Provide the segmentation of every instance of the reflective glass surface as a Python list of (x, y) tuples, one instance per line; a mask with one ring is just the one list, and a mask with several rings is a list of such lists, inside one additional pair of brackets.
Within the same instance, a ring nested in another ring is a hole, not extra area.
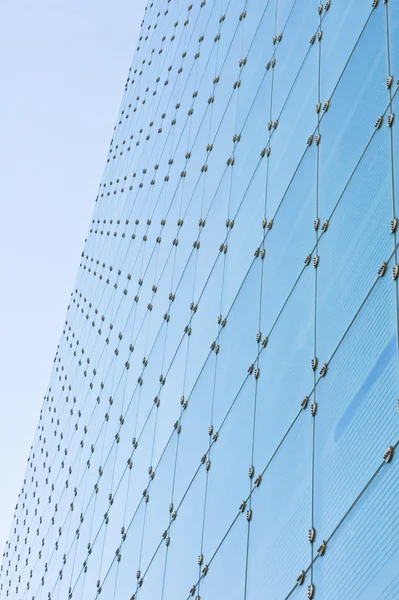
[(398, 400), (398, 251), (399, 137), (396, 124), (399, 113), (399, 7), (396, 0), (365, 2), (337, 0), (318, 5), (309, 0), (156, 0), (148, 4), (123, 95), (95, 205), (26, 470), (0, 572), (0, 599), (153, 600), (260, 600), (310, 599), (399, 600), (398, 552), (399, 524), (397, 507), (399, 423)]

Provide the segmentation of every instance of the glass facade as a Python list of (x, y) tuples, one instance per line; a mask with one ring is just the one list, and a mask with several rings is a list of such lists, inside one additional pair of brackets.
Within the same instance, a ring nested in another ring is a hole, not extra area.
[(399, 465), (395, 453), (399, 439), (398, 386), (398, 288), (397, 223), (399, 140), (394, 115), (399, 113), (399, 8), (397, 0), (366, 2), (334, 0), (323, 5), (307, 0), (155, 0), (147, 6), (77, 276), (1, 568), (1, 600), (87, 599), (126, 600), (246, 599), (297, 600), (301, 598), (383, 600), (399, 599), (399, 512), (397, 508)]

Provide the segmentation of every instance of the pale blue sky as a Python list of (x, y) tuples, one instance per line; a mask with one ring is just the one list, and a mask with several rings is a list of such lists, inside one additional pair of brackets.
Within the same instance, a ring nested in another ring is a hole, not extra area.
[(0, 136), (0, 261), (1, 267), (0, 320), (0, 479), (1, 486), (0, 513), (0, 558), (10, 529), (14, 507), (24, 474), (26, 462), (48, 380), (93, 207), (146, 2), (141, 0), (49, 0), (0, 2)]

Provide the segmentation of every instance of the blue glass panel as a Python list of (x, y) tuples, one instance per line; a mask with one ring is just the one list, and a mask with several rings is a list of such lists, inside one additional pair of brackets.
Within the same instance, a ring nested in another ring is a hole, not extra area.
[(169, 522), (169, 507), (172, 500), (175, 469), (177, 438), (177, 431), (170, 441), (163, 454), (159, 464), (154, 468), (155, 478), (149, 483), (148, 490), (148, 497), (143, 534), (143, 542), (140, 559), (141, 569), (147, 569), (153, 557), (162, 538), (162, 534)]
[[(255, 381), (253, 377), (246, 380), (237, 397), (234, 401), (223, 423), (214, 430), (218, 433), (217, 441), (212, 444), (207, 458), (211, 464), (208, 473), (204, 531), (203, 546), (203, 553), (206, 561), (212, 555), (237, 514), (242, 501), (247, 497), (249, 490), (249, 482), (248, 473), (252, 459), (252, 447), (253, 411), (255, 391)], [(235, 439), (239, 443), (234, 443)]]
[(181, 501), (192, 479), (200, 467), (203, 454), (207, 452), (209, 444), (208, 429), (211, 423), (212, 409), (213, 386), (215, 367), (215, 357), (213, 353), (206, 362), (190, 395), (184, 398), (184, 402), (187, 402), (187, 408), (182, 407), (181, 428), (178, 443), (178, 450), (176, 470), (176, 479), (174, 489), (174, 496), (177, 503)]
[(278, 122), (277, 128), (273, 133), (270, 144), (271, 148), (268, 193), (268, 207), (269, 219), (273, 217), (283, 197), (303, 155), (306, 151), (308, 138), (314, 134), (317, 122), (315, 107), (317, 100), (317, 81), (318, 55), (316, 46), (312, 46), (300, 68), (298, 74), (288, 95), (283, 95), (284, 101), (280, 102), (277, 88), (273, 95), (273, 103), (275, 107), (272, 118), (273, 122)]
[(135, 591), (137, 584), (136, 574), (139, 567), (141, 544), (141, 538), (145, 512), (145, 504), (143, 501), (137, 509), (130, 523), (125, 526), (126, 534), (126, 538), (123, 542), (120, 550), (121, 560), (118, 567), (118, 574), (115, 591), (115, 598), (128, 597)]
[(262, 351), (259, 358), (260, 376), (258, 382), (255, 428), (255, 442), (254, 463), (258, 469), (266, 464), (300, 411), (303, 398), (312, 392), (314, 376), (311, 366), (314, 348), (314, 299), (315, 271), (313, 267), (308, 265), (299, 279), (270, 334), (268, 344)]
[(302, 412), (281, 446), (268, 464), (256, 464), (255, 475), (263, 474), (259, 488), (254, 488), (251, 502), (252, 518), (249, 541), (247, 597), (250, 600), (266, 595), (274, 599), (286, 597), (295, 584), (298, 575), (311, 561), (311, 545), (308, 539), (308, 531), (312, 526), (312, 471), (313, 419), (308, 410)]
[(388, 273), (380, 279), (375, 276), (375, 283), (365, 303), (331, 359), (326, 376), (320, 380), (316, 390), (319, 407), (316, 420), (315, 461), (315, 526), (322, 536), (328, 537), (378, 467), (387, 446), (395, 443), (399, 436), (399, 423), (397, 409), (397, 347), (395, 285)]
[[(381, 469), (329, 541), (325, 555), (317, 559), (313, 569), (316, 594), (326, 597), (343, 594), (359, 598), (395, 598), (395, 588), (395, 580), (397, 576), (398, 550), (397, 544), (398, 514), (392, 492), (398, 485), (398, 461), (388, 465), (383, 463)], [(376, 460), (376, 468), (382, 463)], [(393, 595), (389, 595), (391, 588)]]
[(136, 598), (142, 600), (151, 600), (154, 598), (162, 598), (163, 580), (165, 565), (166, 549), (164, 544), (162, 544), (149, 565), (144, 574), (142, 586), (137, 589)]
[[(352, 52), (358, 52), (355, 48), (359, 37), (369, 18), (373, 19), (371, 4), (364, 3), (360, 4), (338, 0), (326, 11), (322, 14), (323, 18), (322, 23), (323, 39), (320, 74), (321, 78), (321, 96), (324, 101), (330, 97), (339, 80), (347, 62), (351, 59)], [(381, 35), (380, 42), (383, 50), (383, 36)], [(377, 9), (384, 13), (383, 6)]]
[[(274, 79), (273, 100), (273, 120), (278, 118), (289, 95), (294, 92), (296, 78), (301, 78), (301, 71), (304, 67), (304, 63), (309, 61), (308, 54), (317, 55), (318, 49), (317, 44), (313, 47), (310, 43), (311, 38), (317, 33), (319, 26), (319, 17), (317, 13), (317, 7), (307, 0), (305, 4), (297, 1), (291, 3), (278, 1), (277, 12), (277, 18), (278, 24), (276, 33), (277, 37), (282, 34), (282, 38), (278, 43), (276, 49), (276, 63)], [(318, 73), (314, 64), (313, 77), (307, 76), (308, 83), (315, 81)], [(301, 84), (301, 94), (306, 95), (305, 85)], [(315, 95), (312, 99), (313, 104), (317, 103)], [(292, 122), (292, 114), (288, 117)]]
[(209, 565), (209, 570), (205, 577), (200, 581), (197, 590), (201, 596), (215, 600), (226, 595), (232, 598), (242, 598), (244, 594), (246, 550), (248, 525), (243, 515), (240, 516), (226, 536), (216, 555), (212, 559)]
[(168, 548), (163, 595), (163, 600), (170, 600), (178, 597), (185, 598), (189, 596), (190, 589), (198, 580), (200, 568), (198, 564), (198, 557), (201, 551), (202, 526), (205, 492), (205, 469), (202, 469), (190, 486), (181, 504), (174, 507), (177, 511), (177, 516), (170, 527), (170, 544)]
[[(259, 305), (258, 301), (261, 279), (261, 272), (262, 260), (259, 255), (253, 263), (231, 308), (227, 313), (227, 306), (221, 317), (226, 320), (226, 324), (221, 330), (217, 343), (220, 349), (217, 355), (216, 372), (214, 384), (215, 396), (213, 411), (213, 424), (217, 428), (225, 417), (233, 401), (239, 392), (248, 374), (247, 371), (250, 365), (255, 361), (258, 351), (256, 337), (259, 327)], [(229, 275), (228, 271), (229, 267), (233, 270), (235, 266), (226, 261), (224, 280), (228, 282)], [(225, 297), (225, 289), (221, 298)], [(222, 311), (225, 307), (223, 301)], [(257, 297), (257, 301), (252, 300)]]
[(390, 55), (390, 60), (391, 72), (387, 75), (392, 75), (397, 81), (397, 77), (399, 70), (399, 58), (398, 45), (399, 23), (399, 17), (398, 12), (395, 6), (388, 4), (388, 15), (389, 33)]
[(268, 335), (289, 294), (294, 286), (304, 267), (304, 262), (308, 254), (312, 253), (315, 243), (315, 234), (313, 226), (313, 222), (316, 217), (316, 160), (314, 147), (310, 147), (304, 155), (276, 213), (273, 217), (272, 228), (266, 231), (265, 244), (266, 255), (264, 261), (262, 289), (262, 327), (264, 335)]
[(331, 98), (322, 98), (322, 102), (330, 101), (331, 103), (321, 122), (319, 207), (321, 220), (328, 219), (336, 203), (356, 166), (372, 135), (377, 118), (384, 113), (388, 102), (383, 78), (379, 75), (386, 72), (385, 15), (384, 10), (379, 7), (371, 15)]
[[(374, 282), (380, 265), (388, 260), (393, 248), (393, 241), (389, 226), (392, 214), (390, 147), (387, 127), (376, 131), (361, 161), (353, 174), (328, 221), (328, 229), (322, 234), (318, 247), (320, 262), (318, 270), (318, 313), (317, 344), (319, 356), (324, 362), (328, 360)], [(336, 248), (341, 248), (339, 255)]]

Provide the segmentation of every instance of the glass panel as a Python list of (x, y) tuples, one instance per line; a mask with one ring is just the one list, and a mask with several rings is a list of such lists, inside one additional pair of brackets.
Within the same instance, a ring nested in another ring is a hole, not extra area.
[(265, 243), (266, 255), (264, 261), (262, 288), (262, 327), (264, 335), (268, 335), (296, 281), (302, 272), (307, 255), (312, 253), (315, 243), (315, 235), (313, 222), (316, 217), (316, 160), (314, 147), (310, 147), (303, 157), (296, 173), (288, 188), (276, 213), (273, 218), (272, 229), (266, 230)]
[(329, 222), (327, 231), (322, 234), (319, 243), (320, 264), (318, 270), (318, 314), (317, 341), (318, 353), (324, 362), (328, 360), (375, 281), (380, 265), (389, 259), (393, 246), (392, 235), (389, 230), (389, 224), (392, 216), (391, 171), (389, 130), (385, 128), (380, 131), (376, 131), (361, 161), (353, 174), (337, 204)]
[(329, 536), (378, 467), (387, 446), (395, 443), (399, 436), (397, 406), (397, 348), (395, 286), (388, 273), (384, 278), (377, 278), (368, 298), (332, 358), (326, 375), (317, 386), (317, 401), (319, 405), (316, 421), (315, 460), (315, 521), (317, 529), (324, 538)]
[(255, 379), (249, 376), (233, 403), (222, 425), (217, 428), (218, 438), (212, 445), (207, 458), (211, 467), (208, 473), (203, 545), (203, 554), (206, 561), (212, 555), (237, 514), (242, 501), (246, 499), (249, 492), (249, 482), (248, 473), (252, 459), (252, 445), (253, 411), (255, 391)]
[(399, 42), (399, 14), (396, 7), (388, 3), (388, 15), (389, 31), (390, 35), (389, 39), (390, 47), (390, 53), (391, 73), (388, 75), (393, 75), (396, 79), (399, 71), (399, 50), (398, 46)]
[(312, 525), (312, 469), (313, 419), (308, 410), (302, 412), (278, 450), (269, 463), (256, 465), (256, 474), (262, 474), (262, 480), (259, 488), (254, 488), (251, 504), (253, 514), (250, 531), (248, 558), (248, 572), (247, 595), (248, 600), (254, 600), (265, 595), (274, 599), (286, 597), (295, 584), (298, 574), (311, 563), (311, 545), (308, 539), (308, 532)]
[[(312, 68), (314, 61), (308, 55), (317, 55), (318, 51), (317, 45), (314, 47), (310, 45), (311, 38), (316, 34), (319, 27), (319, 18), (317, 12), (317, 7), (308, 0), (304, 2), (295, 1), (289, 6), (289, 2), (282, 2), (278, 0), (277, 15), (278, 24), (276, 35), (283, 34), (281, 41), (277, 44), (273, 96), (273, 119), (277, 119), (289, 94), (294, 93), (295, 80), (301, 77), (301, 71), (304, 67), (304, 62), (312, 63)], [(314, 69), (312, 78), (308, 77), (308, 83), (316, 78), (318, 72)], [(306, 94), (304, 84), (302, 84), (302, 94)], [(316, 104), (316, 96), (312, 100)], [(310, 129), (306, 135), (311, 135)], [(291, 120), (291, 116), (285, 117)]]
[(378, 117), (384, 114), (388, 101), (384, 84), (380, 74), (386, 72), (385, 15), (384, 10), (379, 7), (372, 14), (350, 58), (331, 98), (323, 98), (323, 103), (330, 99), (331, 105), (323, 116), (320, 128), (321, 132), (320, 155), (320, 174), (319, 211), (321, 220), (328, 219), (337, 201), (344, 189), (374, 131), (374, 126)]
[(199, 575), (198, 557), (201, 550), (202, 526), (202, 519), (205, 495), (205, 470), (204, 467), (193, 481), (180, 505), (177, 506), (177, 516), (170, 529), (170, 543), (167, 556), (163, 600), (173, 600), (177, 597), (185, 598), (189, 596), (190, 588), (197, 583)]
[(298, 74), (288, 96), (284, 95), (280, 101), (277, 89), (273, 94), (273, 105), (277, 108), (273, 109), (273, 122), (278, 122), (277, 129), (273, 131), (270, 144), (271, 148), (268, 194), (268, 209), (269, 218), (273, 218), (292, 178), (295, 174), (302, 157), (308, 147), (307, 142), (308, 138), (314, 134), (317, 123), (315, 107), (317, 100), (317, 83), (318, 55), (316, 46), (312, 46), (299, 70)]
[(231, 529), (209, 564), (209, 571), (203, 579), (199, 582), (198, 593), (202, 597), (216, 600), (227, 595), (227, 597), (237, 600), (244, 597), (245, 569), (248, 525), (243, 515), (240, 516)]
[[(323, 41), (321, 57), (321, 96), (325, 101), (330, 97), (342, 74), (348, 61), (352, 60), (351, 53), (357, 52), (356, 45), (364, 27), (369, 27), (366, 20), (374, 18), (370, 4), (365, 3), (359, 4), (342, 0), (337, 0), (331, 8), (333, 9), (323, 13), (322, 29), (323, 33)], [(383, 50), (383, 34), (380, 39), (381, 50)], [(378, 7), (379, 11), (384, 12), (383, 7)]]
[[(325, 555), (317, 559), (314, 568), (315, 589), (322, 598), (342, 594), (364, 599), (369, 598), (395, 598), (398, 583), (397, 576), (398, 552), (397, 536), (399, 528), (398, 513), (392, 493), (397, 488), (399, 481), (398, 460), (387, 466), (384, 462), (378, 473), (329, 541)], [(379, 462), (376, 456), (375, 467), (381, 466), (381, 456)]]
[[(247, 370), (255, 361), (258, 351), (258, 346), (256, 342), (256, 337), (259, 327), (259, 302), (262, 260), (259, 255), (253, 263), (229, 312), (222, 302), (222, 317), (226, 319), (226, 324), (221, 330), (217, 342), (220, 347), (217, 357), (215, 381), (214, 385), (215, 399), (212, 418), (214, 426), (218, 427), (225, 417), (234, 399), (239, 392), (247, 376)], [(226, 262), (224, 278), (229, 279), (228, 268), (234, 269), (234, 266)]]
[(301, 409), (301, 402), (305, 396), (309, 396), (313, 388), (314, 376), (311, 366), (314, 348), (314, 313), (313, 306), (315, 271), (314, 266), (307, 266), (282, 311), (272, 331), (267, 345), (260, 355), (259, 362), (260, 376), (258, 382), (258, 389), (256, 409), (254, 463), (258, 469), (264, 467)]

